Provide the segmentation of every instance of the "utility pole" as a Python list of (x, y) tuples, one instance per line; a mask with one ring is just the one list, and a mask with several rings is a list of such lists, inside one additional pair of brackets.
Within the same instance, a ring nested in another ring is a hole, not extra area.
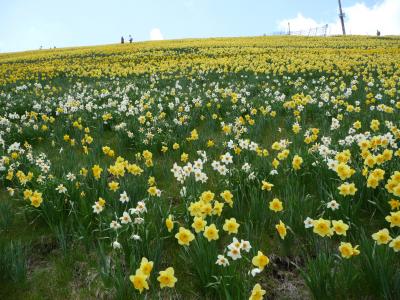
[(323, 34), (325, 38), (327, 34), (328, 25), (327, 23), (324, 27), (324, 34)]
[(288, 22), (288, 35), (290, 35), (291, 34), (290, 29), (290, 22)]
[(339, 17), (341, 21), (341, 23), (343, 35), (346, 35), (345, 27), (344, 22), (344, 16), (345, 16), (342, 10), (341, 0), (338, 0), (339, 6)]

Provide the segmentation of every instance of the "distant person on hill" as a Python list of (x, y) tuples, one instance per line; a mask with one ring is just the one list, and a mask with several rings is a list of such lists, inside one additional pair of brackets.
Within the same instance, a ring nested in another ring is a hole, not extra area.
[(129, 42), (132, 43), (133, 39), (131, 35), (129, 35)]
[(124, 44), (124, 38), (125, 37), (121, 36), (121, 44)]

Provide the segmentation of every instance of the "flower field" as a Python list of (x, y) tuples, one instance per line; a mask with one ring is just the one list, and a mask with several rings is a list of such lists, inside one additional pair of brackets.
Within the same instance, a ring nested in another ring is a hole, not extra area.
[(45, 50), (0, 55), (0, 278), (0, 299), (379, 299), (400, 299), (400, 38), (342, 37), (317, 38), (276, 36), (270, 37), (181, 40)]

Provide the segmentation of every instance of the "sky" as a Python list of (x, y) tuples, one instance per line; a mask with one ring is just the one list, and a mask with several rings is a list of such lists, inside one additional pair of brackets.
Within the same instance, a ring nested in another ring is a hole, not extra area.
[[(287, 31), (288, 21), (292, 31), (303, 30), (328, 24), (328, 34), (337, 34), (341, 32), (338, 14), (338, 0), (111, 0), (0, 0), (0, 52), (22, 51), (42, 48), (94, 45), (118, 43), (123, 35), (127, 40), (130, 33), (135, 41), (188, 38), (254, 36)], [(378, 28), (382, 35), (396, 34), (400, 36), (400, 0), (341, 0), (346, 17), (346, 31), (351, 34), (375, 34)]]

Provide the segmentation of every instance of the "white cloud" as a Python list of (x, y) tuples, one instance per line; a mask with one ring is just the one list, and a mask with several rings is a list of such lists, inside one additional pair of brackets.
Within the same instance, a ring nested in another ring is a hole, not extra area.
[[(345, 23), (347, 31), (352, 34), (376, 34), (376, 30), (379, 29), (382, 34), (400, 34), (400, 0), (385, 0), (369, 8), (363, 3), (358, 3), (350, 7), (344, 8), (344, 11), (346, 15)], [(339, 22), (335, 22), (332, 29), (338, 31)]]
[(150, 35), (150, 40), (163, 40), (164, 38), (159, 28), (153, 28), (152, 30), (151, 28)]
[(290, 23), (290, 30), (293, 31), (307, 30), (310, 28), (321, 26), (320, 24), (313, 19), (304, 17), (301, 13), (298, 13), (296, 17), (291, 19), (287, 19), (280, 21), (278, 25), (279, 29), (280, 30), (286, 32), (288, 31), (288, 23)]
[[(343, 7), (343, 10), (346, 16), (345, 21), (346, 32), (349, 34), (362, 34), (375, 35), (377, 30), (380, 30), (382, 35), (400, 34), (400, 0), (383, 0), (371, 7), (369, 7), (363, 3), (357, 3), (348, 7)], [(291, 31), (302, 30), (306, 31), (311, 28), (325, 25), (327, 23), (329, 24), (328, 30), (328, 34), (341, 34), (341, 27), (339, 18), (332, 22), (321, 23), (314, 20), (315, 19), (303, 17), (300, 13), (294, 18), (280, 21), (278, 24), (278, 28), (283, 31), (287, 31), (288, 23), (290, 21)]]

